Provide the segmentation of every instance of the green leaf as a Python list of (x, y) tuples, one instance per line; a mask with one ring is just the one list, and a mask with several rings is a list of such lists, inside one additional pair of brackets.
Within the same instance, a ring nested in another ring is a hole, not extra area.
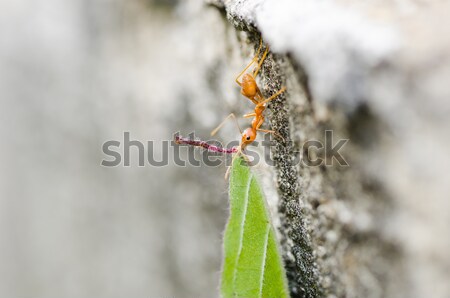
[(230, 198), (230, 217), (224, 234), (224, 258), (221, 285), (221, 293), (224, 298), (235, 297), (289, 297), (286, 276), (275, 235), (270, 219), (269, 213), (261, 190), (257, 181), (244, 161), (239, 157), (233, 164), (230, 180), (229, 194)]

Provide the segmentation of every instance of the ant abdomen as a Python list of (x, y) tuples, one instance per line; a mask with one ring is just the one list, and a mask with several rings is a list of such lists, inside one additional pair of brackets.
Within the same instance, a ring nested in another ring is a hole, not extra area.
[(254, 98), (257, 93), (258, 88), (255, 80), (252, 75), (247, 73), (242, 78), (241, 89), (241, 93), (245, 96), (249, 98)]

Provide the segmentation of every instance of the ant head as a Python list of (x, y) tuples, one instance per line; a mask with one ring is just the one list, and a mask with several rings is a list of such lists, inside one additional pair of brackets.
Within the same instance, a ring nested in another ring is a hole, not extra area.
[(247, 128), (242, 134), (241, 143), (242, 148), (243, 148), (247, 145), (251, 143), (255, 140), (256, 136), (256, 132), (251, 128)]

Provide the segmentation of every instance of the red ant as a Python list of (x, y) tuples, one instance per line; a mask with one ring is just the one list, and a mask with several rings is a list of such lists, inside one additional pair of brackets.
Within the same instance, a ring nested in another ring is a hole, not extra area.
[[(239, 146), (228, 149), (214, 146), (200, 140), (192, 140), (178, 136), (175, 139), (176, 143), (180, 144), (184, 144), (201, 147), (210, 151), (231, 154), (236, 154), (233, 158), (232, 164), (236, 158), (241, 154), (248, 162), (248, 158), (243, 152), (246, 146), (252, 143), (256, 138), (258, 131), (274, 134), (284, 140), (284, 138), (275, 131), (262, 129), (260, 128), (264, 122), (265, 119), (263, 113), (266, 108), (266, 104), (287, 90), (283, 86), (279, 91), (267, 99), (265, 99), (256, 83), (255, 79), (269, 51), (269, 47), (266, 48), (260, 60), (258, 61), (262, 46), (262, 38), (261, 38), (259, 47), (253, 59), (252, 60), (235, 79), (236, 83), (241, 87), (241, 93), (255, 104), (254, 112), (243, 115), (244, 118), (254, 117), (251, 127), (248, 128), (242, 132), (235, 116), (233, 113), (226, 117), (224, 121), (210, 133), (213, 137), (231, 116), (234, 119), (241, 133), (241, 141)], [(254, 63), (258, 64), (251, 74), (245, 72)], [(225, 177), (227, 177), (229, 173), (230, 167), (229, 167), (226, 173)], [(240, 77), (242, 77), (242, 81), (238, 82)]]
[[(255, 104), (254, 112), (243, 115), (244, 118), (254, 117), (251, 127), (247, 128), (242, 132), (233, 113), (226, 117), (224, 121), (215, 129), (211, 133), (212, 136), (216, 134), (219, 129), (224, 125), (225, 121), (231, 117), (235, 120), (238, 127), (241, 132), (241, 142), (237, 152), (240, 153), (246, 158), (246, 156), (242, 152), (246, 146), (250, 144), (256, 139), (257, 133), (259, 131), (267, 133), (271, 133), (279, 137), (284, 140), (284, 138), (275, 131), (262, 129), (260, 128), (264, 122), (264, 118), (263, 113), (266, 108), (266, 104), (284, 92), (287, 89), (283, 86), (279, 91), (267, 99), (265, 99), (256, 83), (255, 79), (269, 51), (269, 47), (267, 46), (260, 60), (259, 57), (262, 47), (262, 39), (261, 37), (259, 47), (254, 57), (250, 62), (235, 79), (236, 83), (241, 87), (241, 94), (246, 97)], [(245, 73), (247, 70), (254, 63), (258, 63), (252, 73)], [(242, 78), (241, 82), (237, 79)]]

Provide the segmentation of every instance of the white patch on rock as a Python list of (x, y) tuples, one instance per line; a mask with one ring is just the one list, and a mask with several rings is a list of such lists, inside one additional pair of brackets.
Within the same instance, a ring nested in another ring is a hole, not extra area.
[(400, 43), (399, 38), (392, 28), (381, 24), (376, 24), (368, 20), (356, 11), (349, 8), (344, 8), (330, 1), (323, 1), (305, 0), (301, 1), (289, 0), (258, 0), (256, 1), (235, 1), (228, 6), (229, 13), (244, 21), (256, 24), (269, 44), (275, 52), (290, 52), (302, 64), (309, 76), (310, 88), (314, 98), (327, 103), (336, 102), (351, 110), (362, 101), (367, 100), (366, 87), (366, 80), (372, 68), (391, 58), (398, 48)]

